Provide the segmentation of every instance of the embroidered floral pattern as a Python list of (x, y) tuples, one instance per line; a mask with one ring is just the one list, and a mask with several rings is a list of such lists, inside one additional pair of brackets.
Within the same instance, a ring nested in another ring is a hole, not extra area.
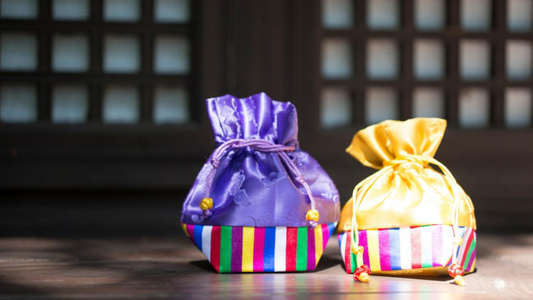
[(281, 172), (271, 172), (268, 177), (260, 179), (265, 186), (270, 187), (275, 185), (282, 180), (286, 178), (285, 174), (284, 174)]
[(235, 203), (240, 205), (247, 206), (251, 204), (250, 200), (249, 202), (249, 197), (246, 191), (247, 190), (242, 189), (235, 195), (234, 200)]

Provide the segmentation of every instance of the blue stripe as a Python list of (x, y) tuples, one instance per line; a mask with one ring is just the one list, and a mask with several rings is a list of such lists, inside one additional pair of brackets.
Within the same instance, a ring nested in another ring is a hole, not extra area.
[(331, 237), (336, 226), (335, 227), (335, 223), (328, 223), (329, 235)]
[(390, 256), (390, 260), (391, 270), (401, 270), (401, 254), (400, 239), (400, 235), (399, 228), (390, 228), (392, 229), (388, 229), (389, 233), (389, 242)]
[(342, 249), (342, 242), (343, 238), (346, 233), (347, 232), (345, 232), (341, 233), (338, 237), (339, 248), (341, 249), (341, 252), (341, 253), (345, 253), (343, 252), (342, 251), (344, 251), (344, 249)]
[(200, 225), (195, 225), (194, 228), (194, 241), (196, 245), (200, 250), (201, 251), (203, 251), (202, 246), (202, 233), (204, 226)]
[(275, 270), (275, 249), (276, 231), (276, 227), (266, 227), (265, 230), (265, 238), (264, 261), (264, 272), (274, 272)]

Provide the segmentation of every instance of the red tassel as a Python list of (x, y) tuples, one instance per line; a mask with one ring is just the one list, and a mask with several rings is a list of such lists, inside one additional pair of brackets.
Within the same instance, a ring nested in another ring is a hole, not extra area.
[(355, 270), (354, 275), (354, 280), (357, 281), (364, 282), (368, 282), (369, 280), (369, 276), (371, 272), (369, 267), (367, 265), (363, 264)]
[(451, 264), (448, 269), (450, 277), (452, 277), (453, 278), (455, 283), (460, 286), (465, 286), (465, 282), (464, 277), (463, 277), (465, 273), (462, 267), (456, 264)]

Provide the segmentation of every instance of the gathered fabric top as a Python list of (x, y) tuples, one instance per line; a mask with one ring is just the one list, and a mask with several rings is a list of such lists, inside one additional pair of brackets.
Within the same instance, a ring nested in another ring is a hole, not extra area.
[(292, 103), (275, 101), (263, 92), (249, 97), (240, 99), (230, 95), (207, 99), (207, 103), (208, 113), (211, 123), (215, 140), (218, 145), (233, 139), (262, 139), (277, 144), (289, 146), (298, 146), (298, 121), (296, 109)]
[(388, 120), (378, 124), (370, 126), (358, 132), (354, 137), (351, 144), (346, 150), (351, 155), (357, 159), (364, 165), (371, 168), (380, 169), (388, 164), (389, 161), (410, 155), (429, 157), (434, 157), (444, 135), (446, 128), (446, 120), (435, 118), (416, 118), (404, 121), (398, 121)]

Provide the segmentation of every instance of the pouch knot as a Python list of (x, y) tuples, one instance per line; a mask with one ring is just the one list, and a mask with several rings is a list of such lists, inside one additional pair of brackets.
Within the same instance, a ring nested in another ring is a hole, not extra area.
[[(434, 157), (446, 130), (446, 120), (435, 118), (417, 118), (404, 121), (394, 121), (390, 120), (374, 125), (368, 127), (358, 132), (354, 137), (351, 144), (346, 150), (351, 155), (361, 162), (365, 166), (377, 169), (383, 168), (384, 166), (398, 164), (402, 161), (408, 160), (417, 161), (416, 156), (430, 157)], [(421, 164), (427, 164), (427, 161)]]
[(418, 164), (422, 166), (426, 166), (428, 163), (426, 159), (422, 156), (416, 155), (402, 155), (392, 160), (386, 160), (382, 162), (383, 167), (389, 166), (394, 167), (406, 163), (414, 163)]

